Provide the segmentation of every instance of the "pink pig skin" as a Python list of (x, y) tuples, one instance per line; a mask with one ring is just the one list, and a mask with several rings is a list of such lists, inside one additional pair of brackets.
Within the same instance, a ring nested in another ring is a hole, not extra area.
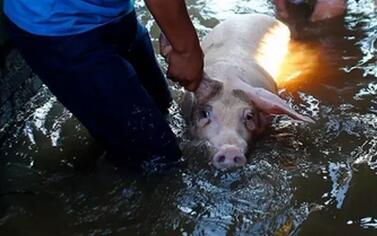
[[(276, 27), (283, 27), (288, 33), (288, 28), (273, 17), (259, 14), (248, 14), (235, 16), (217, 25), (202, 41), (202, 46), (205, 56), (204, 77), (198, 89), (194, 94), (187, 92), (184, 97), (181, 105), (192, 134), (196, 139), (208, 141), (211, 150), (210, 163), (215, 167), (222, 170), (243, 166), (246, 162), (245, 154), (248, 150), (248, 145), (255, 140), (262, 134), (268, 124), (269, 116), (280, 114), (285, 114), (299, 121), (313, 122), (310, 118), (299, 114), (277, 95), (277, 87), (271, 75), (260, 66), (257, 60), (259, 45), (270, 31)], [(160, 43), (162, 55), (166, 56), (171, 49), (167, 40), (162, 36)]]

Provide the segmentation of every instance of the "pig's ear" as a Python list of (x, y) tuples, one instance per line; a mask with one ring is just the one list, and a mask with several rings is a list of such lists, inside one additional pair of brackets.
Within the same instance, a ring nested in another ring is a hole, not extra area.
[(209, 78), (207, 74), (204, 72), (202, 81), (201, 82), (198, 88), (195, 92), (195, 97), (198, 103), (203, 104), (215, 96), (220, 93), (223, 87), (223, 83), (219, 81), (215, 80)]
[(166, 37), (163, 33), (161, 33), (159, 39), (160, 50), (160, 54), (165, 58), (167, 58), (169, 53), (173, 50), (172, 46)]
[(248, 98), (255, 104), (257, 108), (267, 114), (272, 115), (288, 115), (294, 119), (307, 122), (314, 123), (312, 119), (306, 116), (301, 115), (292, 108), (281, 98), (277, 95), (262, 88), (249, 87), (244, 90), (235, 90), (234, 93), (245, 93)]
[(190, 123), (191, 121), (194, 103), (194, 96), (192, 93), (186, 92), (188, 93), (185, 93), (179, 102), (180, 106), (182, 111), (183, 117), (187, 123)]

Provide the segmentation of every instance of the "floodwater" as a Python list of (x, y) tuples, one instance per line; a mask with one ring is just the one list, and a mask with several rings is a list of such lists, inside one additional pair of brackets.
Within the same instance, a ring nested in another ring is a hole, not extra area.
[[(272, 129), (257, 143), (252, 147), (247, 165), (243, 168), (228, 172), (219, 172), (209, 167), (202, 147), (191, 144), (184, 138), (184, 125), (177, 108), (172, 107), (171, 124), (183, 141), (182, 145), (189, 160), (188, 167), (162, 176), (151, 176), (143, 178), (131, 174), (124, 176), (108, 163), (97, 159), (103, 154), (77, 120), (44, 88), (30, 101), (12, 124), (0, 131), (1, 136), (0, 157), (0, 235), (277, 235), (377, 235), (377, 42), (377, 9), (371, 0), (350, 0), (347, 7), (348, 13), (344, 18), (303, 28), (303, 40), (291, 47), (295, 52), (290, 61), (296, 66), (283, 73), (290, 79), (281, 83), (281, 95), (295, 105), (296, 109), (315, 118), (316, 124), (297, 124), (283, 118), (276, 119)], [(204, 36), (217, 23), (236, 13), (257, 12), (274, 15), (274, 7), (266, 0), (189, 0), (188, 6), (200, 35)], [(157, 46), (158, 29), (141, 1), (137, 1), (139, 16), (151, 31)], [(180, 96), (181, 90), (175, 86), (171, 86), (175, 95)]]

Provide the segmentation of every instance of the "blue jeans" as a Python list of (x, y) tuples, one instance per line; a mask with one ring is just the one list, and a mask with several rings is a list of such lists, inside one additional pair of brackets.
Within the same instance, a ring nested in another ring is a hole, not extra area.
[(8, 30), (13, 42), (33, 70), (48, 87), (61, 103), (75, 115), (89, 131), (94, 138), (102, 144), (110, 153), (109, 158), (118, 165), (129, 165), (138, 164), (151, 160), (157, 163), (169, 163), (177, 161), (182, 155), (174, 135), (164, 117), (172, 100), (166, 81), (157, 63), (148, 32), (137, 20), (135, 12), (132, 12), (118, 22), (103, 26), (85, 33), (70, 36), (56, 37), (47, 37), (34, 35), (24, 31), (8, 20), (7, 22)]

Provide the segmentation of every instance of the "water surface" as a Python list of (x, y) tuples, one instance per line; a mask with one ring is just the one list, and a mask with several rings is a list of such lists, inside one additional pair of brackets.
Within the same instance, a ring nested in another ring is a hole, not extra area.
[[(0, 235), (377, 235), (377, 98), (377, 56), (377, 15), (373, 0), (349, 0), (346, 18), (321, 24), (314, 24), (303, 30), (305, 38), (295, 50), (301, 49), (303, 55), (291, 63), (302, 63), (302, 74), (296, 75), (293, 80), (281, 87), (281, 96), (290, 101), (301, 112), (313, 117), (316, 121), (314, 125), (296, 124), (284, 118), (278, 118), (266, 136), (251, 148), (248, 164), (244, 168), (224, 173), (216, 171), (206, 164), (205, 150), (186, 141), (181, 143), (189, 160), (188, 167), (160, 177), (141, 178), (131, 174), (123, 176), (107, 162), (98, 160), (102, 153), (79, 122), (44, 88), (30, 101), (12, 124), (0, 131)], [(201, 38), (219, 22), (234, 14), (256, 12), (275, 15), (274, 7), (267, 0), (188, 0), (188, 7)], [(141, 19), (152, 32), (153, 39), (157, 46), (158, 28), (144, 7), (143, 2), (137, 0), (137, 8)], [(184, 124), (179, 114), (179, 110), (176, 106), (171, 109), (171, 123), (178, 136), (184, 140)], [(176, 86), (171, 88), (178, 98), (182, 91)], [(319, 63), (312, 65), (311, 60), (314, 53)]]

